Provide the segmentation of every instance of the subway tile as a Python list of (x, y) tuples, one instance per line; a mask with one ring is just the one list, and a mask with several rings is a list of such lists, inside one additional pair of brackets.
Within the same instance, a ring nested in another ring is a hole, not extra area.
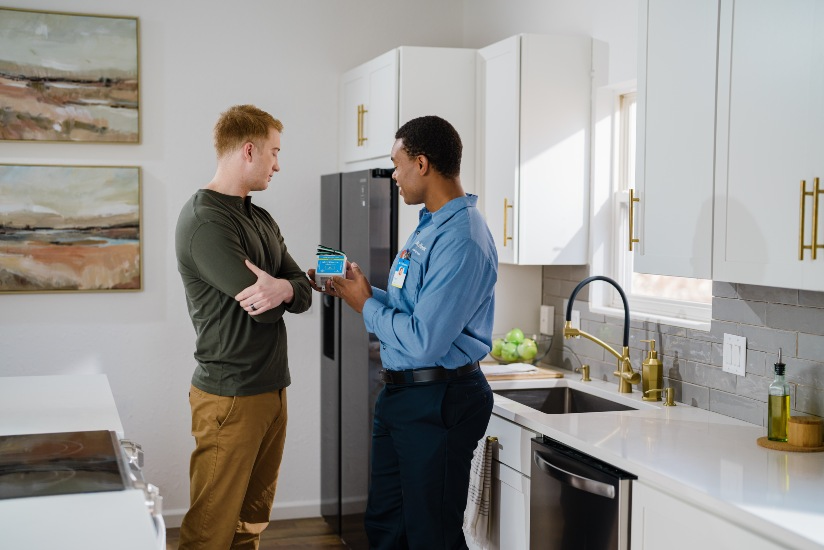
[(765, 325), (767, 304), (762, 302), (750, 302), (725, 298), (713, 298), (712, 304), (713, 318), (725, 321), (740, 323), (751, 325)]
[(722, 369), (701, 363), (688, 362), (685, 371), (686, 372), (685, 381), (713, 389), (720, 390), (731, 393), (735, 393), (736, 381), (737, 375), (723, 371)]
[(767, 353), (751, 349), (747, 349), (747, 354), (745, 372), (746, 370), (747, 375), (766, 376), (772, 376), (772, 368), (768, 369), (767, 366)]
[(708, 342), (692, 340), (676, 336), (664, 335), (659, 345), (659, 350), (661, 354), (672, 356), (678, 355), (688, 360), (706, 363), (710, 363), (712, 354), (712, 343)]
[(818, 335), (813, 335), (802, 333), (798, 333), (798, 346), (797, 357), (803, 359), (807, 359), (815, 361), (824, 362), (824, 336)]
[(557, 279), (547, 278), (543, 278), (542, 287), (542, 294), (549, 296), (561, 296), (561, 281)]
[(723, 334), (720, 339), (714, 332), (710, 331), (694, 329), (686, 329), (686, 337), (696, 340), (714, 342), (723, 342)]
[(687, 383), (681, 380), (664, 378), (664, 387), (674, 387), (675, 401), (690, 406), (700, 408), (705, 410), (709, 410), (709, 388)]
[(824, 416), (824, 390), (804, 385), (798, 385), (796, 391), (796, 398), (795, 409), (802, 413), (815, 415), (820, 417)]
[(711, 334), (711, 340), (716, 342), (723, 343), (724, 334), (729, 334), (740, 335), (741, 329), (740, 324), (713, 319), (711, 325), (710, 336)]
[(777, 329), (789, 330), (813, 334), (824, 335), (824, 309), (807, 307), (793, 306), (778, 304), (766, 304), (766, 326)]
[(583, 338), (564, 339), (564, 347), (569, 349), (570, 352), (578, 356), (583, 362), (587, 362), (587, 360), (604, 360), (606, 351), (602, 347), (587, 339)]
[(616, 325), (600, 322), (596, 322), (582, 319), (582, 329), (595, 337), (616, 348), (617, 351), (621, 351), (623, 336), (623, 328)]
[[(559, 280), (559, 289), (562, 296), (569, 298), (576, 287), (579, 281)], [(576, 305), (578, 301), (587, 302), (589, 301), (589, 284), (580, 290), (576, 296)]]
[(766, 352), (777, 356), (779, 347), (783, 350), (784, 355), (790, 356), (794, 355), (797, 345), (797, 333), (752, 326), (741, 325), (739, 334), (747, 339), (747, 349), (753, 349)]
[(684, 380), (688, 362), (682, 359), (664, 356), (660, 358), (662, 359), (664, 371), (664, 376), (670, 378), (677, 380)]
[(768, 390), (773, 378), (767, 378), (762, 376), (758, 376), (750, 374), (745, 376), (737, 376), (735, 392), (738, 395), (766, 403), (767, 402)]
[(713, 281), (712, 286), (712, 292), (713, 296), (728, 298), (738, 298), (738, 295), (736, 291), (736, 285), (733, 283), (724, 282), (720, 281)]
[(711, 389), (709, 399), (709, 410), (721, 414), (758, 425), (764, 426), (764, 412), (765, 408), (763, 403), (744, 397), (721, 391)]
[(788, 382), (811, 386), (824, 390), (824, 363), (793, 358), (782, 359), (786, 365), (785, 372), (785, 377)]
[(759, 302), (766, 302), (778, 304), (798, 305), (798, 290), (783, 288), (741, 284), (737, 284), (737, 290), (738, 296), (743, 300)]
[(824, 308), (824, 292), (820, 292), (803, 290), (799, 290), (799, 305), (811, 307)]

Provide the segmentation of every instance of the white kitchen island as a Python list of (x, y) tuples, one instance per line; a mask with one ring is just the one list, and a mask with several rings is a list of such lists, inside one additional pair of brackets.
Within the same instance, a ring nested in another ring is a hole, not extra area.
[[(554, 380), (510, 381), (490, 382), (493, 390), (564, 385), (581, 387), (637, 406), (639, 410), (572, 414), (545, 414), (496, 394), (493, 415), (549, 437), (637, 476), (638, 491), (633, 491), (632, 549), (656, 548), (650, 540), (659, 535), (646, 531), (650, 527), (667, 536), (667, 548), (735, 548), (748, 537), (757, 539), (760, 544), (746, 544), (748, 548), (824, 549), (824, 453), (791, 453), (766, 449), (757, 445), (756, 440), (767, 433), (765, 428), (684, 404), (665, 408), (662, 402), (644, 402), (637, 390), (630, 394), (617, 394), (617, 383), (594, 380), (586, 383), (567, 378)], [(678, 504), (669, 515), (662, 512), (665, 498)], [(711, 545), (696, 546), (697, 542), (713, 536)], [(645, 505), (648, 514), (646, 526), (642, 514)]]
[[(26, 548), (39, 549), (56, 548), (91, 550), (129, 549), (134, 550), (156, 550), (161, 540), (146, 505), (146, 498), (142, 490), (129, 488), (121, 491), (0, 499), (0, 548), (12, 550)], [(0, 444), (2, 436), (103, 430), (115, 432), (119, 439), (124, 437), (123, 429), (106, 375), (89, 375), (0, 377)]]

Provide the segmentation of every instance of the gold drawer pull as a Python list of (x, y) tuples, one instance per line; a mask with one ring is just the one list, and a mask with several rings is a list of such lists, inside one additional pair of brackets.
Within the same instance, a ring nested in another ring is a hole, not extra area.
[(634, 203), (640, 202), (640, 199), (634, 196), (634, 190), (629, 188), (628, 220), (629, 218), (629, 251), (632, 252), (633, 250), (633, 243), (641, 242), (637, 238), (633, 238), (634, 228)]
[(508, 209), (512, 209), (513, 205), (509, 204), (507, 198), (504, 198), (504, 205), (503, 228), (504, 237), (503, 240), (503, 246), (506, 247), (508, 241), (513, 240), (513, 237), (509, 236), (507, 232), (508, 220)]
[(357, 113), (358, 117), (358, 147), (363, 146), (364, 142), (368, 139), (363, 135), (364, 131), (364, 114), (368, 112), (365, 108), (363, 104), (359, 104)]
[[(804, 260), (804, 250), (811, 250), (811, 260), (817, 260), (817, 250), (820, 248), (824, 249), (824, 244), (818, 244), (819, 206), (819, 198), (824, 192), (820, 187), (820, 179), (816, 177), (811, 191), (806, 191), (806, 180), (801, 180), (800, 189), (800, 220), (799, 243), (799, 260)], [(810, 245), (805, 245), (804, 240), (806, 213), (805, 205), (807, 196), (812, 197), (813, 206), (812, 221), (812, 236)]]

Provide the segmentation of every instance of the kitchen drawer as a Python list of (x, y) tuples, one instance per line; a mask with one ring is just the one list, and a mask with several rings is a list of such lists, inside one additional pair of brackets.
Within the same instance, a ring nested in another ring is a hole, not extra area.
[(539, 434), (515, 424), (493, 414), (490, 419), (485, 436), (493, 436), (498, 438), (498, 444), (494, 455), (495, 459), (529, 477), (531, 470), (531, 459), (530, 440)]

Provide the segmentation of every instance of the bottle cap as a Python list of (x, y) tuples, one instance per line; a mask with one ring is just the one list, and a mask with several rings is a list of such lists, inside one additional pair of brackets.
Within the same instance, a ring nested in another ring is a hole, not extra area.
[(785, 371), (785, 365), (782, 361), (782, 351), (780, 347), (779, 349), (778, 358), (778, 362), (774, 363), (775, 375), (784, 375)]

